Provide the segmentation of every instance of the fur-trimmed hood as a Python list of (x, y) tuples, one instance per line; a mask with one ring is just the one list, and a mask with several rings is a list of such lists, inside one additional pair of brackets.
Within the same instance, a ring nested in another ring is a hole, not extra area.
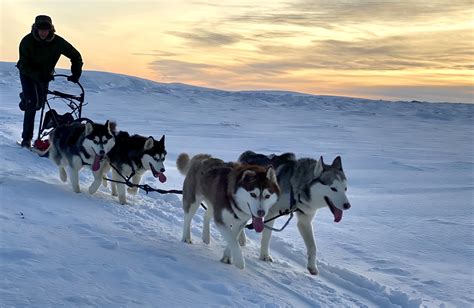
[[(36, 41), (43, 41), (39, 36), (37, 26), (36, 28), (36, 24), (34, 24), (33, 23), (31, 32)], [(50, 31), (48, 35), (44, 41), (49, 42), (51, 42), (55, 37), (55, 29), (53, 25), (52, 24)]]

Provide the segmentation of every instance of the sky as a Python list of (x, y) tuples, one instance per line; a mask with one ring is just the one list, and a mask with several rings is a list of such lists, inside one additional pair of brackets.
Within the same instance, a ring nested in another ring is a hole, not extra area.
[[(0, 0), (1, 6), (1, 61), (17, 61), (19, 40), (28, 32), (36, 14), (47, 14), (52, 17), (58, 34), (74, 45), (83, 55), (84, 69), (106, 71), (137, 76), (160, 82), (176, 82), (229, 90), (289, 90), (307, 93), (395, 100), (416, 100), (462, 102), (473, 102), (474, 28), (474, 6), (471, 0), (349, 1), (308, 0), (294, 1), (269, 0), (247, 1), (230, 0), (210, 1), (181, 1), (177, 0), (149, 1), (36, 1)], [(58, 67), (68, 67), (68, 60), (61, 60)]]

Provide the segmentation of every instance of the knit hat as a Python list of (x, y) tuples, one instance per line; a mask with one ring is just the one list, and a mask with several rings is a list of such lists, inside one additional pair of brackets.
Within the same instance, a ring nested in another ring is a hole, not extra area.
[(34, 26), (36, 29), (45, 30), (52, 30), (53, 28), (52, 20), (49, 16), (43, 15), (38, 15), (37, 17), (36, 15)]

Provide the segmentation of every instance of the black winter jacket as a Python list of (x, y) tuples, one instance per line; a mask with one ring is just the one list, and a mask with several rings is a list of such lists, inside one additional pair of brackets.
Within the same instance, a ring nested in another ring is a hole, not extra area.
[(49, 37), (45, 40), (41, 40), (36, 32), (37, 30), (33, 28), (31, 33), (25, 36), (22, 40), (19, 47), (19, 60), (17, 63), (17, 67), (21, 73), (41, 82), (46, 82), (52, 79), (52, 75), (54, 74), (54, 69), (61, 55), (65, 56), (71, 60), (71, 74), (79, 78), (82, 72), (82, 66), (83, 64), (81, 55), (73, 46), (60, 36), (54, 34), (54, 31), (51, 32)]

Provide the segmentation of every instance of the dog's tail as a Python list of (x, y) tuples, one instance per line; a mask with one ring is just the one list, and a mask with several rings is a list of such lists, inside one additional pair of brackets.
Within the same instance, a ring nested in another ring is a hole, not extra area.
[(190, 158), (188, 154), (186, 153), (181, 153), (178, 157), (176, 162), (178, 170), (179, 170), (181, 174), (186, 175), (189, 170), (190, 164)]

